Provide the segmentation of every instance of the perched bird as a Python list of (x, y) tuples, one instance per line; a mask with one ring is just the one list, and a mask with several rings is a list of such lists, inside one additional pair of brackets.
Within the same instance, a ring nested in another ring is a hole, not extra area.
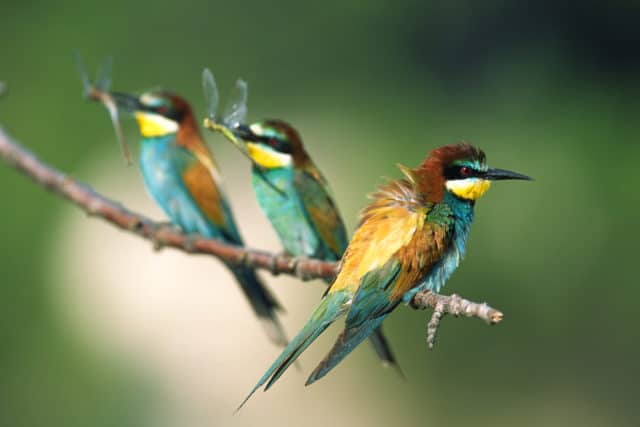
[[(292, 126), (282, 120), (268, 120), (248, 125), (240, 124), (231, 129), (245, 147), (239, 147), (253, 160), (252, 183), (259, 204), (273, 226), (286, 252), (293, 256), (308, 257), (330, 261), (337, 261), (341, 259), (347, 247), (348, 241), (345, 225), (331, 195), (327, 182), (304, 148), (301, 137)], [(370, 341), (379, 357), (384, 363), (398, 367), (397, 363), (380, 326), (371, 334)]]
[(464, 256), (466, 241), (474, 214), (474, 202), (487, 191), (492, 181), (510, 179), (531, 180), (528, 176), (504, 170), (488, 168), (482, 151), (468, 143), (440, 147), (430, 152), (427, 158), (415, 170), (400, 166), (405, 178), (388, 182), (372, 195), (373, 202), (362, 211), (360, 224), (348, 246), (337, 277), (306, 324), (269, 368), (240, 406), (244, 405), (254, 392), (266, 383), (265, 390), (271, 387), (310, 344), (339, 317), (346, 314), (345, 328), (330, 351), (311, 374), (305, 384), (310, 385), (328, 373), (363, 340), (372, 333), (398, 304), (409, 302), (418, 291), (425, 290), (439, 291)]
[[(194, 233), (235, 245), (244, 245), (235, 223), (232, 212), (221, 187), (221, 179), (213, 157), (201, 136), (190, 106), (183, 98), (168, 92), (149, 92), (138, 96), (113, 92), (109, 94), (119, 108), (134, 113), (142, 139), (141, 144), (140, 165), (147, 190), (174, 224), (178, 226), (186, 233)], [(226, 264), (240, 286), (271, 340), (278, 345), (286, 345), (287, 340), (275, 312), (281, 307), (252, 269), (230, 264)]]

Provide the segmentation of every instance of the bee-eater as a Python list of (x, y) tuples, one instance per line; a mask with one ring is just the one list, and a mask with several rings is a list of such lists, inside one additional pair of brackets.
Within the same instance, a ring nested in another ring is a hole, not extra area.
[[(249, 125), (239, 124), (232, 131), (244, 146), (239, 148), (253, 160), (252, 183), (259, 205), (273, 226), (286, 252), (292, 256), (316, 258), (328, 261), (337, 261), (341, 259), (348, 244), (347, 232), (326, 180), (306, 151), (299, 133), (289, 124), (280, 120), (267, 120)], [(370, 340), (379, 358), (386, 364), (398, 366), (394, 356), (380, 326), (371, 336)]]
[[(120, 108), (132, 113), (137, 121), (141, 137), (140, 167), (147, 190), (174, 224), (178, 226), (186, 233), (196, 233), (208, 238), (217, 239), (230, 244), (241, 246), (243, 242), (221, 185), (221, 179), (213, 157), (201, 135), (191, 108), (183, 98), (168, 92), (150, 92), (137, 96), (114, 92), (110, 94)], [(236, 279), (271, 340), (279, 345), (286, 345), (287, 341), (275, 311), (281, 307), (252, 269), (230, 264), (225, 264)]]
[(261, 378), (241, 406), (246, 402), (257, 389), (266, 383), (265, 390), (271, 387), (310, 344), (331, 324), (339, 317), (346, 314), (345, 327), (333, 347), (308, 378), (306, 385), (310, 385), (325, 375), (377, 328), (398, 304), (410, 302), (416, 293), (423, 290), (438, 291), (458, 266), (465, 253), (465, 245), (474, 214), (474, 204), (489, 188), (492, 181), (511, 179), (531, 180), (528, 176), (504, 170), (488, 168), (483, 151), (471, 145), (463, 143), (440, 147), (430, 152), (427, 158), (415, 169), (400, 167), (406, 177), (383, 184), (372, 196), (373, 202), (361, 213), (360, 224), (348, 245), (338, 275), (308, 321)]

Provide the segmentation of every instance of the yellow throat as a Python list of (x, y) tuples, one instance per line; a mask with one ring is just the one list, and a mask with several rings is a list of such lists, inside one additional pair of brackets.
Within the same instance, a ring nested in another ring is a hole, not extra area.
[(469, 200), (475, 200), (481, 197), (488, 190), (491, 185), (491, 181), (480, 178), (466, 178), (468, 179), (450, 180), (446, 181), (446, 188), (458, 197)]
[(290, 155), (278, 152), (264, 145), (250, 142), (246, 144), (247, 151), (250, 157), (259, 165), (267, 169), (272, 169), (284, 167), (291, 165), (292, 159)]
[(146, 138), (160, 137), (169, 134), (177, 132), (179, 127), (178, 123), (172, 120), (157, 114), (142, 112), (135, 112), (135, 118), (138, 123), (141, 135)]

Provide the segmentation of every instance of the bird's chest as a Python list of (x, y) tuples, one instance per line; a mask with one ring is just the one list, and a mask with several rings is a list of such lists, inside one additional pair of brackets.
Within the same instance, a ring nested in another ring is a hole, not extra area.
[(464, 256), (466, 247), (466, 243), (471, 223), (473, 219), (473, 205), (468, 203), (462, 203), (458, 204), (458, 201), (452, 201), (446, 205), (446, 211), (443, 216), (436, 218), (432, 218), (432, 220), (439, 221), (446, 231), (442, 241), (445, 245), (445, 249), (439, 258), (426, 273), (421, 283), (410, 292), (405, 295), (405, 302), (409, 302), (418, 291), (427, 290), (439, 292), (449, 278), (457, 268)]
[(147, 189), (155, 196), (170, 191), (179, 184), (179, 177), (175, 168), (176, 147), (168, 141), (159, 141), (155, 142), (143, 142), (140, 154), (140, 166)]
[(161, 207), (173, 222), (190, 229), (198, 227), (186, 227), (187, 223), (185, 216), (194, 216), (192, 211), (197, 212), (186, 192), (180, 169), (181, 149), (170, 141), (162, 139), (149, 141), (143, 141), (140, 154), (140, 166), (146, 188), (150, 195)]
[(252, 174), (252, 183), (259, 204), (271, 223), (286, 251), (294, 256), (316, 256), (320, 246), (320, 242), (305, 212), (303, 203), (294, 184), (294, 171), (284, 168), (275, 170), (261, 171), (254, 170)]

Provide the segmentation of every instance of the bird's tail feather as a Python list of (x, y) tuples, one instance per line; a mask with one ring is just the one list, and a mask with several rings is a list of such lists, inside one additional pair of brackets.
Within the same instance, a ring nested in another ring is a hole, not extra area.
[(327, 295), (312, 314), (309, 320), (298, 334), (292, 340), (289, 344), (261, 378), (252, 390), (239, 406), (238, 411), (260, 387), (266, 383), (265, 390), (271, 387), (281, 376), (286, 370), (315, 339), (341, 315), (345, 313), (348, 307), (346, 303), (351, 298), (350, 294), (346, 292), (337, 292)]
[(239, 283), (254, 312), (258, 317), (270, 340), (278, 346), (286, 346), (288, 341), (283, 328), (277, 317), (276, 312), (281, 309), (280, 305), (262, 282), (257, 276), (255, 270), (243, 267), (235, 267), (229, 266), (230, 269)]
[(370, 335), (381, 325), (382, 321), (386, 318), (387, 314), (365, 321), (356, 326), (347, 327), (337, 339), (333, 347), (327, 355), (310, 375), (305, 385), (309, 385), (326, 375), (330, 371), (352, 351), (359, 344)]
[(381, 362), (386, 366), (390, 366), (395, 368), (403, 378), (404, 375), (390, 346), (382, 330), (382, 325), (379, 325), (369, 337), (369, 341), (374, 349)]
[[(405, 377), (400, 367), (388, 341), (385, 336), (381, 325), (370, 335), (369, 340), (377, 356), (384, 366), (388, 366), (395, 367), (402, 377)], [(330, 285), (325, 293), (329, 293)], [(330, 281), (326, 282), (331, 285)]]

